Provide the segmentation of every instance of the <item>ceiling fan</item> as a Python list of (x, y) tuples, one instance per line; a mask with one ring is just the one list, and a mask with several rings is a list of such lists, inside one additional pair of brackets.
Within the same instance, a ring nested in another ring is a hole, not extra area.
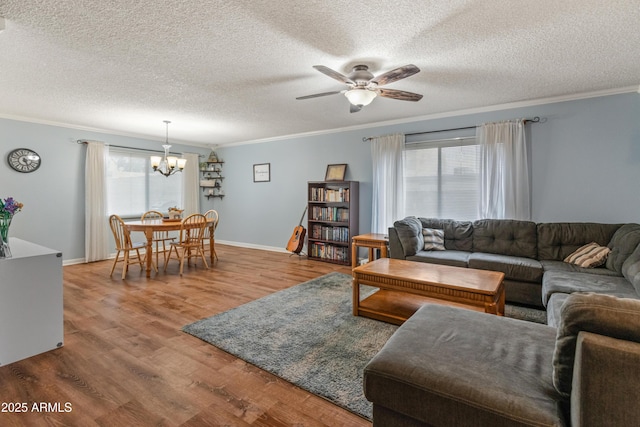
[(358, 65), (354, 66), (351, 73), (346, 76), (325, 66), (319, 65), (312, 66), (317, 70), (326, 75), (346, 84), (348, 88), (344, 90), (320, 93), (295, 98), (301, 100), (336, 94), (344, 94), (348, 99), (350, 103), (350, 113), (361, 111), (362, 107), (371, 103), (376, 96), (380, 96), (405, 101), (419, 101), (424, 95), (393, 89), (381, 89), (379, 87), (411, 76), (419, 72), (419, 68), (412, 64), (410, 64), (392, 70), (375, 77), (368, 69), (367, 65)]

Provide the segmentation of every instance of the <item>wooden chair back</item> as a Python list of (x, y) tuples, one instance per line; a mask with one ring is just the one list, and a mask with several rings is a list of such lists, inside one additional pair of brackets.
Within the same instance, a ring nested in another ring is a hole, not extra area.
[(182, 220), (181, 224), (179, 241), (182, 246), (201, 246), (204, 238), (205, 228), (206, 230), (207, 221), (204, 215), (195, 213)]
[[(147, 220), (162, 220), (164, 216), (162, 213), (158, 211), (151, 210), (142, 214), (141, 219), (142, 221)], [(165, 239), (169, 239), (169, 231), (154, 231), (153, 236), (154, 241), (161, 241)]]
[[(217, 227), (219, 219), (219, 216), (217, 211), (212, 209), (207, 211), (204, 215), (208, 222), (209, 221), (213, 220), (213, 226), (214, 232)], [(210, 231), (209, 227), (206, 227), (205, 234), (205, 239), (210, 238)]]
[(115, 241), (117, 250), (125, 250), (131, 248), (131, 243), (130, 234), (127, 228), (125, 227), (124, 222), (118, 215), (112, 214), (109, 219), (110, 225)]
[[(143, 268), (143, 259), (140, 255), (139, 250), (144, 248), (143, 243), (134, 244), (132, 243), (130, 233), (123, 221), (119, 216), (114, 214), (109, 217), (109, 223), (115, 240), (117, 252), (111, 269), (110, 276), (111, 277), (118, 262), (123, 262), (122, 279), (124, 280), (128, 271), (128, 266), (132, 264), (139, 264), (142, 272)], [(120, 261), (120, 256), (121, 252), (124, 252), (124, 258)], [(134, 251), (135, 255), (131, 256), (130, 252)]]
[(161, 220), (164, 216), (161, 212), (153, 210), (151, 210), (142, 214), (141, 219), (142, 220), (144, 221), (146, 219)]

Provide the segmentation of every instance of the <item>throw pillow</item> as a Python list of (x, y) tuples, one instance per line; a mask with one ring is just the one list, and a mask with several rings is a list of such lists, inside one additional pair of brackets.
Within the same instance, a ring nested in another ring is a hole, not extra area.
[(640, 342), (640, 300), (628, 298), (619, 298), (614, 296), (595, 293), (572, 293), (566, 299), (561, 308), (553, 359), (553, 383), (558, 392), (567, 398), (571, 394), (576, 345), (579, 332), (584, 331), (628, 341)]
[(587, 268), (601, 266), (606, 262), (608, 254), (612, 251), (607, 247), (601, 246), (594, 242), (593, 242), (579, 248), (563, 260), (566, 262)]
[(423, 228), (422, 232), (424, 240), (424, 250), (445, 250), (444, 241), (444, 230), (439, 229)]

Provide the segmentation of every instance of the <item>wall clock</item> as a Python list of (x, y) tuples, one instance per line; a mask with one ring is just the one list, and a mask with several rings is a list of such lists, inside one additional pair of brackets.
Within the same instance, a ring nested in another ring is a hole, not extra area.
[(25, 148), (19, 148), (11, 151), (8, 155), (7, 160), (10, 166), (15, 170), (22, 173), (28, 173), (37, 170), (40, 166), (41, 162), (41, 158), (35, 151)]

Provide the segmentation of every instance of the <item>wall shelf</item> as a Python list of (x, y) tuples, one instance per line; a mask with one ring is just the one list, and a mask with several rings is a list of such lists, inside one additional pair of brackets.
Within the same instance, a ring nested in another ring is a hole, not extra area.
[(224, 179), (222, 175), (222, 166), (225, 161), (210, 161), (208, 160), (200, 163), (200, 170), (201, 174), (200, 185), (208, 200), (212, 197), (221, 199), (225, 196), (222, 190), (222, 183)]

